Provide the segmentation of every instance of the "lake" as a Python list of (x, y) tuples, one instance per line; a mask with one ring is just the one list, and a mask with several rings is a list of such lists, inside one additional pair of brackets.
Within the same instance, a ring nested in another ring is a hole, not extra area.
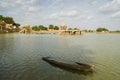
[[(0, 34), (0, 80), (120, 80), (120, 34), (84, 34), (80, 36), (75, 36), (71, 35), (67, 36), (63, 36), (50, 34)], [(89, 64), (93, 64), (95, 65), (95, 69), (93, 73), (86, 74), (69, 71), (56, 67), (53, 66), (42, 60), (43, 59), (40, 58), (48, 56), (56, 60), (68, 63), (72, 63), (75, 64), (75, 62), (80, 62)]]

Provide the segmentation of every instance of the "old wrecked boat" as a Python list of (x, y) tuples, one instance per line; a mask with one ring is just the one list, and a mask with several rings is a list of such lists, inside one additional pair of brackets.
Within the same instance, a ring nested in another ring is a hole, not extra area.
[(47, 62), (53, 65), (61, 68), (73, 70), (78, 71), (88, 71), (92, 72), (94, 69), (94, 65), (90, 65), (76, 62), (76, 64), (70, 64), (61, 62), (51, 59), (49, 58), (51, 57), (43, 57), (42, 59)]

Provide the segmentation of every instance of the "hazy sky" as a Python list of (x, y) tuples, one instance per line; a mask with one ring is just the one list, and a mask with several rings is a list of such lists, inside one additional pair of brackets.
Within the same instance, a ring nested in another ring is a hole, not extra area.
[(68, 27), (76, 27), (82, 29), (95, 29), (99, 27), (104, 27), (109, 29), (110, 30), (115, 30), (119, 29), (120, 31), (120, 0), (0, 0), (0, 15), (13, 17), (15, 21), (16, 22), (20, 23), (22, 26), (26, 23), (28, 23), (32, 26), (35, 25), (43, 25), (48, 26), (49, 24), (53, 24), (59, 26), (63, 23), (66, 23)]

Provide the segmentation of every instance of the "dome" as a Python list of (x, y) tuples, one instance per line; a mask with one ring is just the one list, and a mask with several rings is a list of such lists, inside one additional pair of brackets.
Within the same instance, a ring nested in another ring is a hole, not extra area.
[(25, 24), (25, 27), (30, 27), (30, 25), (29, 24)]
[(62, 23), (60, 27), (61, 30), (66, 30), (67, 29), (67, 25), (64, 23)]
[(25, 24), (25, 26), (31, 26), (29, 24)]
[(62, 23), (61, 26), (68, 26), (64, 23)]

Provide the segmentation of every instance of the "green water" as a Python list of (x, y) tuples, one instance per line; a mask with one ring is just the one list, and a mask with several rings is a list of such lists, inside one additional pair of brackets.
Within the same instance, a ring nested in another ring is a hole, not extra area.
[[(0, 80), (120, 80), (120, 34), (85, 34), (81, 36), (69, 36), (51, 35), (47, 35), (41, 34), (43, 35), (37, 34), (0, 34)], [(75, 73), (62, 69), (53, 66), (45, 62), (40, 58), (44, 57), (45, 56), (49, 56), (54, 59), (65, 62), (69, 63), (80, 62), (84, 63), (93, 64), (95, 65), (95, 69), (94, 72), (89, 74)]]

